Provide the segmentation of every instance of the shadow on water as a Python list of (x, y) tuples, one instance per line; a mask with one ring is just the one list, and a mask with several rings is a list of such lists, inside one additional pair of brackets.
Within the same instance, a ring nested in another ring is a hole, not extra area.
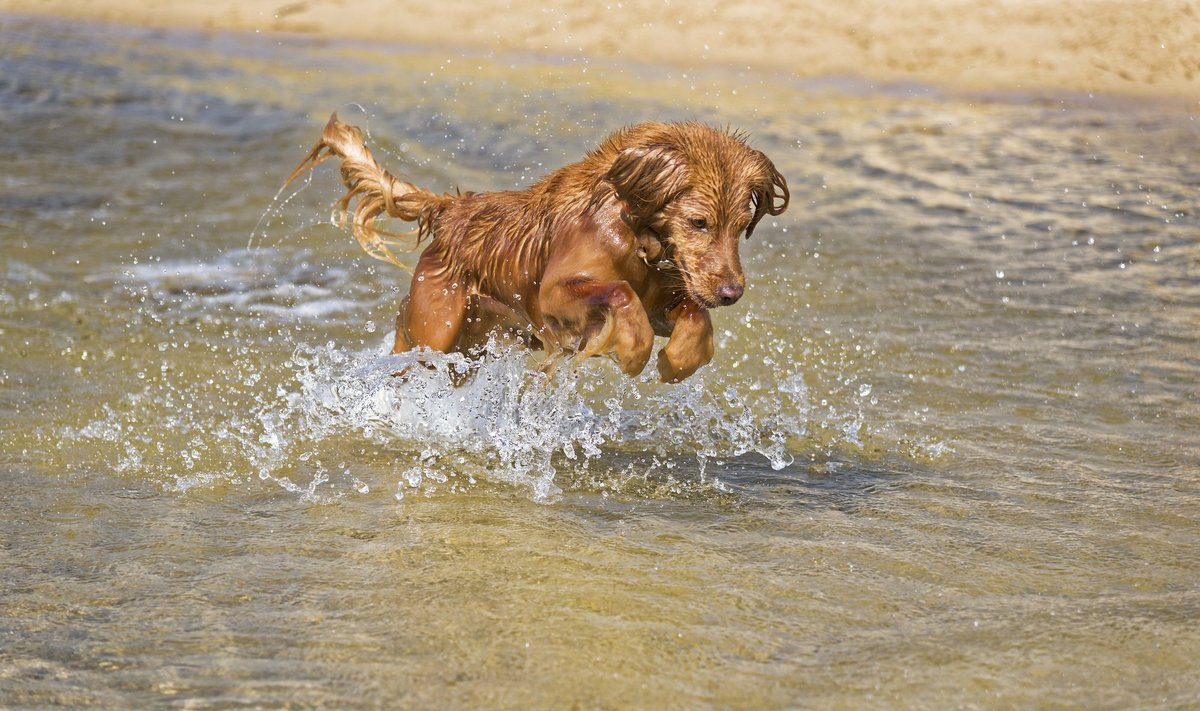
[(677, 502), (686, 506), (703, 505), (740, 510), (745, 514), (756, 511), (785, 515), (801, 515), (807, 512), (835, 510), (852, 516), (869, 502), (872, 507), (886, 500), (890, 492), (932, 480), (945, 479), (952, 475), (929, 465), (900, 457), (873, 458), (862, 452), (845, 451), (818, 455), (810, 450), (778, 468), (765, 466), (760, 456), (744, 455), (701, 461), (684, 466), (664, 466), (663, 460), (652, 455), (623, 452), (606, 454), (604, 472), (578, 471), (564, 466), (560, 477), (564, 503), (603, 499), (602, 507), (621, 510), (651, 502)]

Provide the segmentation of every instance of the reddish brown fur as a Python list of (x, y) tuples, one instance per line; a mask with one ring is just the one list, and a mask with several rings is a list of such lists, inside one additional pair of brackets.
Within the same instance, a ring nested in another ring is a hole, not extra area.
[(738, 254), (739, 235), (749, 236), (765, 214), (782, 214), (789, 201), (786, 181), (764, 154), (748, 147), (742, 137), (695, 123), (644, 123), (616, 132), (582, 160), (553, 172), (526, 190), (439, 196), (396, 178), (376, 163), (357, 128), (341, 123), (333, 116), (318, 143), (288, 181), (331, 156), (342, 158), (342, 177), (350, 191), (337, 205), (342, 222), (356, 197), (351, 228), (366, 252), (399, 265), (373, 223), (384, 214), (417, 223), (416, 237), (430, 239), (416, 266), (410, 293), (400, 304), (394, 352), (419, 348), (463, 352), (483, 344), (491, 333), (507, 333), (548, 352), (543, 370), (551, 372), (562, 356), (610, 355), (627, 375), (640, 373), (650, 358), (655, 334), (669, 337), (656, 362), (662, 379), (673, 383), (687, 377), (713, 357), (712, 324), (707, 310), (739, 299), (745, 282)]

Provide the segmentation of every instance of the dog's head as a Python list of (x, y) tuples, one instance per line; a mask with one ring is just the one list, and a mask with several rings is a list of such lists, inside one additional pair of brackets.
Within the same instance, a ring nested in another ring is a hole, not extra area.
[(750, 236), (765, 214), (779, 215), (788, 207), (789, 195), (786, 181), (765, 154), (749, 147), (742, 136), (695, 123), (643, 124), (627, 130), (623, 136), (625, 145), (617, 154), (603, 178), (623, 203), (625, 219), (637, 233), (649, 232), (663, 244), (678, 265), (687, 293), (699, 304), (707, 308), (732, 304), (742, 296), (745, 282), (738, 251), (740, 235)]

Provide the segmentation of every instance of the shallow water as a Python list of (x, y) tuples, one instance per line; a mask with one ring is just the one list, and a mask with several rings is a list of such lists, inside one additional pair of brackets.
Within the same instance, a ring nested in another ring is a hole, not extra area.
[[(1200, 704), (1200, 252), (1197, 212), (1200, 130), (1194, 112), (1106, 99), (945, 95), (923, 87), (871, 87), (848, 80), (804, 82), (729, 69), (694, 72), (591, 61), (251, 35), (143, 31), (0, 16), (0, 270), (0, 706), (261, 707), (583, 706), (1188, 708)], [(790, 180), (793, 204), (742, 248), (750, 288), (741, 303), (716, 313), (717, 362), (679, 387), (623, 380), (612, 365), (598, 361), (547, 387), (528, 374), (535, 355), (497, 351), (465, 389), (451, 389), (444, 371), (397, 384), (387, 336), (406, 275), (369, 259), (324, 219), (340, 192), (332, 169), (273, 199), (332, 109), (367, 127), (386, 165), (435, 190), (515, 188), (578, 156), (616, 126), (643, 119), (695, 118), (744, 128)]]

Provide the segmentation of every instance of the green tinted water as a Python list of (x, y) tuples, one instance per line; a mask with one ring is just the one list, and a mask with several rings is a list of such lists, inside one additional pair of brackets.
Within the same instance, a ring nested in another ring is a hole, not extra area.
[[(166, 33), (0, 17), (0, 270), (0, 706), (582, 706), (1187, 708), (1200, 702), (1200, 400), (1200, 249), (1197, 216), (1200, 132), (1194, 112), (1108, 101), (990, 98), (713, 70), (700, 74), (628, 65), (260, 36)], [(323, 219), (340, 192), (332, 170), (272, 200), (333, 109), (365, 126), (389, 167), (434, 190), (516, 188), (579, 156), (616, 126), (640, 120), (692, 118), (744, 128), (789, 178), (793, 207), (743, 246), (748, 295), (715, 315), (719, 345), (714, 367), (680, 386), (624, 381), (610, 364), (595, 362), (551, 388), (529, 387), (526, 355), (502, 352), (463, 390), (435, 375), (395, 384), (386, 338), (406, 275), (371, 261)]]

